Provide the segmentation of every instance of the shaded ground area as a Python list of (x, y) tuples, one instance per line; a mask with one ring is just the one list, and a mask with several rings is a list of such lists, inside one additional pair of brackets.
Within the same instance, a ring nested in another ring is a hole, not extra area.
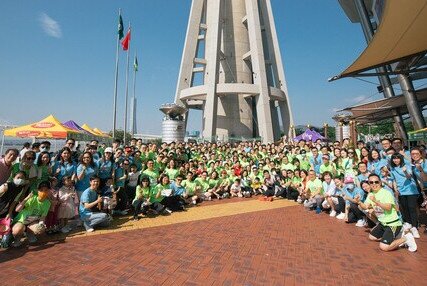
[(224, 285), (425, 285), (424, 269), (427, 262), (427, 241), (424, 235), (418, 240), (419, 252), (411, 253), (404, 249), (390, 253), (384, 253), (379, 250), (377, 243), (369, 242), (364, 230), (329, 217), (325, 214), (319, 215), (306, 211), (300, 205), (280, 208), (148, 228), (54, 241), (43, 245), (20, 249), (12, 249), (0, 252), (0, 280), (3, 285)]

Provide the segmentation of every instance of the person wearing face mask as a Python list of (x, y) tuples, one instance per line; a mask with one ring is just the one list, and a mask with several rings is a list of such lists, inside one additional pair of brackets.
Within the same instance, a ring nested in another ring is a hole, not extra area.
[(362, 227), (366, 225), (366, 221), (364, 219), (365, 215), (358, 207), (358, 201), (364, 201), (365, 194), (363, 190), (357, 187), (356, 186), (352, 177), (346, 177), (344, 183), (343, 193), (345, 202), (345, 215), (344, 220), (348, 223), (353, 223), (357, 222), (357, 227)]
[(12, 181), (16, 174), (20, 171), (26, 172), (25, 173), (28, 180), (30, 190), (33, 190), (35, 194), (36, 192), (37, 185), (38, 171), (37, 166), (34, 164), (36, 155), (34, 151), (27, 151), (24, 155), (20, 163), (16, 163), (12, 166), (11, 175), (9, 181)]
[(20, 171), (15, 176), (12, 181), (5, 183), (0, 186), (0, 218), (5, 218), (6, 216), (11, 217), (15, 206), (16, 206), (16, 202), (23, 188), (26, 183), (26, 176), (24, 172)]
[(50, 156), (51, 155), (50, 152), (51, 143), (48, 141), (43, 141), (42, 143), (41, 141), (39, 148), (36, 152), (35, 157), (35, 162), (38, 162), (39, 160), (39, 156), (42, 154), (40, 153), (46, 154), (47, 152)]
[(51, 204), (48, 198), (51, 186), (48, 181), (43, 181), (38, 186), (37, 196), (31, 193), (22, 201), (18, 204), (15, 210), (18, 214), (13, 221), (12, 233), (14, 238), (13, 246), (17, 247), (21, 245), (21, 238), (25, 231), (29, 243), (33, 243), (37, 241), (37, 235), (41, 235), (45, 232), (46, 226), (44, 222), (45, 218), (48, 213)]

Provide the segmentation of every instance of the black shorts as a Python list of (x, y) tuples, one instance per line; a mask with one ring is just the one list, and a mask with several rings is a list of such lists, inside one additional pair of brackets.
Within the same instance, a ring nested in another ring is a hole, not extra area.
[(402, 226), (385, 226), (380, 223), (379, 223), (371, 230), (370, 234), (375, 237), (379, 239), (381, 238), (381, 242), (385, 244), (390, 245), (396, 238), (399, 234), (402, 228)]

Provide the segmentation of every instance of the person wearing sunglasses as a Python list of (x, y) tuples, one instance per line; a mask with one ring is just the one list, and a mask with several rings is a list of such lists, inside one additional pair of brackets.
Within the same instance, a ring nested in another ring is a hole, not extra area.
[(372, 193), (370, 193), (364, 203), (358, 200), (358, 205), (363, 209), (367, 210), (374, 213), (378, 219), (379, 223), (372, 229), (369, 235), (370, 240), (379, 242), (379, 248), (384, 251), (391, 251), (397, 249), (402, 245), (406, 245), (411, 253), (417, 251), (417, 245), (411, 232), (403, 231), (401, 236), (400, 236), (402, 228), (402, 222), (397, 213), (395, 206), (395, 200), (392, 194), (383, 188), (381, 182), (380, 177), (376, 174), (371, 174), (368, 178), (368, 182), (371, 187)]

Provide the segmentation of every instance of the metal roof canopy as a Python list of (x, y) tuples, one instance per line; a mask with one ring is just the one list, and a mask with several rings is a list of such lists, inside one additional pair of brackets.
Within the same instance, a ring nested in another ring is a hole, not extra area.
[[(398, 108), (402, 115), (408, 112), (404, 96), (402, 95), (398, 95), (393, 97), (379, 100), (346, 108), (340, 111), (348, 111), (352, 113), (350, 120), (354, 120), (362, 124), (374, 122), (394, 117), (391, 110)], [(427, 105), (427, 88), (418, 90), (416, 94), (418, 103), (421, 107)]]
[[(330, 79), (331, 81), (346, 77), (374, 76), (380, 73), (362, 73), (365, 71), (413, 57), (425, 54), (427, 51), (427, 0), (411, 0), (410, 2), (405, 0), (388, 0), (386, 4), (381, 22), (378, 29), (369, 45), (355, 61), (345, 70), (341, 74)], [(391, 72), (389, 74), (417, 72), (427, 70), (424, 68), (420, 68), (415, 70), (406, 70)]]

